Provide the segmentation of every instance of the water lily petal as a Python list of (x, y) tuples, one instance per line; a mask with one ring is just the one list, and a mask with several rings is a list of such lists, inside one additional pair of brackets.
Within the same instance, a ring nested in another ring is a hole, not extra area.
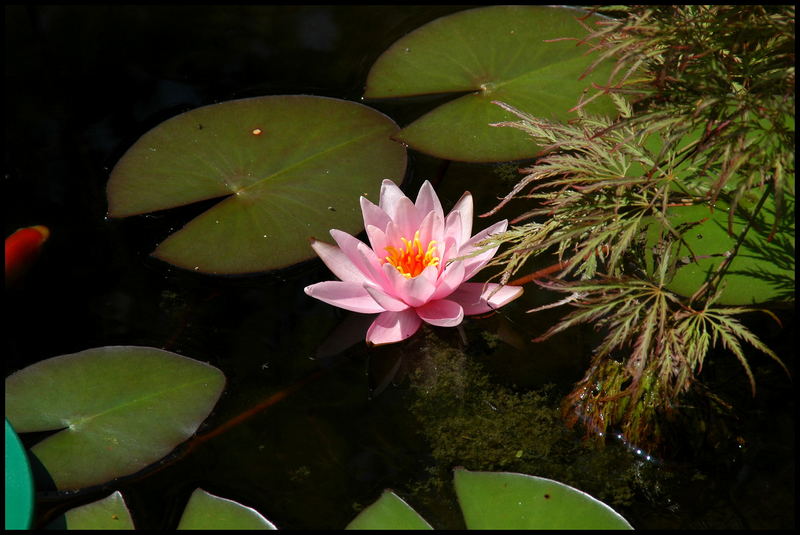
[(424, 321), (432, 325), (444, 327), (453, 327), (459, 325), (463, 320), (464, 314), (464, 310), (461, 305), (456, 302), (444, 299), (427, 302), (424, 306), (416, 308), (417, 315)]
[(343, 281), (355, 282), (362, 283), (368, 280), (365, 274), (355, 266), (349, 258), (342, 251), (339, 247), (318, 240), (312, 239), (311, 246), (333, 274)]
[(458, 212), (461, 214), (461, 233), (459, 236), (459, 243), (465, 243), (471, 236), (472, 225), (474, 216), (474, 207), (473, 198), (470, 192), (465, 192), (449, 213)]
[(452, 262), (450, 261), (458, 256), (459, 247), (454, 237), (446, 237), (444, 241), (444, 247), (441, 248), (441, 254), (440, 261), (443, 266), (445, 266)]
[(389, 293), (413, 307), (421, 306), (427, 302), (436, 289), (435, 275), (438, 270), (437, 266), (428, 266), (421, 274), (416, 277), (407, 278), (401, 274), (390, 264), (387, 263), (383, 265), (383, 270), (393, 289)]
[(364, 287), (368, 294), (384, 309), (388, 311), (399, 312), (408, 309), (409, 305), (402, 301), (385, 293), (379, 289), (366, 284), (365, 283)]
[(361, 259), (361, 265), (367, 270), (368, 278), (367, 283), (371, 283), (379, 287), (391, 295), (394, 295), (394, 290), (390, 281), (386, 276), (382, 268), (382, 263), (375, 259), (374, 253), (369, 247), (362, 243), (357, 245), (356, 255)]
[(337, 307), (361, 313), (374, 313), (386, 311), (367, 292), (362, 284), (353, 282), (339, 281), (325, 281), (305, 287), (304, 291), (308, 295)]
[[(402, 236), (397, 226), (394, 222), (390, 221), (386, 226), (384, 230), (384, 234), (387, 246), (389, 245), (399, 249), (403, 247), (403, 244), (401, 240)], [(387, 252), (384, 250), (379, 252), (376, 248), (376, 254), (386, 255)]]
[(401, 312), (383, 312), (378, 316), (367, 331), (366, 339), (368, 343), (375, 345), (387, 344), (397, 342), (405, 339), (413, 335), (419, 328), (422, 323), (422, 321), (412, 308)]
[(461, 211), (455, 210), (450, 212), (445, 221), (444, 235), (445, 239), (449, 239), (459, 246), (459, 247), (470, 239), (468, 235), (465, 239), (463, 236), (463, 225)]
[(371, 225), (376, 227), (379, 229), (385, 229), (386, 225), (390, 220), (390, 217), (381, 208), (362, 196), (360, 198), (360, 202), (365, 228), (369, 227)]
[(372, 225), (365, 226), (365, 228), (373, 251), (379, 259), (385, 257), (387, 242), (386, 235), (384, 231), (385, 227), (379, 228)]
[(464, 283), (449, 295), (449, 299), (459, 303), (463, 308), (466, 315), (482, 314), (496, 309), (501, 307), (523, 294), (523, 287), (519, 286), (504, 286), (494, 283)]
[(366, 279), (385, 289), (388, 288), (388, 282), (382, 272), (381, 267), (381, 263), (371, 248), (356, 238), (346, 233), (336, 229), (332, 229), (330, 233), (340, 248), (342, 252), (352, 263), (357, 269), (363, 273)]
[(392, 220), (396, 221), (396, 214), (398, 205), (402, 199), (407, 199), (407, 198), (400, 188), (393, 182), (387, 179), (382, 182), (380, 194), (379, 206), (388, 216)]
[(450, 295), (464, 280), (465, 271), (463, 262), (453, 262), (448, 264), (439, 276), (436, 289), (432, 295), (430, 300), (436, 300), (444, 298)]
[[(480, 232), (468, 240), (458, 251), (458, 256), (462, 256), (468, 254), (476, 249), (476, 244), (492, 235), (504, 232), (507, 227), (507, 220), (503, 220), (494, 224)], [(465, 269), (465, 280), (469, 279), (485, 265), (496, 253), (498, 247), (492, 247), (475, 256), (464, 259)]]
[(413, 240), (416, 231), (419, 229), (422, 218), (414, 204), (406, 197), (402, 197), (395, 202), (392, 212), (390, 216), (394, 222), (401, 236), (409, 240)]
[(415, 204), (420, 214), (426, 214), (433, 211), (443, 220), (444, 218), (444, 212), (440, 201), (434, 189), (428, 180), (425, 180), (420, 189)]
[(430, 241), (435, 241), (437, 249), (438, 255), (441, 258), (442, 249), (444, 245), (444, 221), (442, 215), (433, 210), (428, 212), (422, 220), (419, 226), (420, 238), (421, 246), (426, 249)]

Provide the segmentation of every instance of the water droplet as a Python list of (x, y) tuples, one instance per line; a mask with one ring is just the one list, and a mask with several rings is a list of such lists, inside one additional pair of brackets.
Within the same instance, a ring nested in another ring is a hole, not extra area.
[(196, 272), (197, 271), (199, 270), (199, 266), (196, 266), (193, 268)]
[(409, 49), (408, 47), (404, 49), (404, 51), (405, 53), (409, 53), (410, 51), (410, 47)]
[(153, 147), (152, 147), (147, 148), (151, 151), (153, 151), (153, 152), (157, 151), (157, 149)]

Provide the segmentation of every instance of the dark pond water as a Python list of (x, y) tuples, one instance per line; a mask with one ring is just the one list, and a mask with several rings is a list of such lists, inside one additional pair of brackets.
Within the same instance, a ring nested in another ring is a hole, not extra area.
[[(562, 479), (611, 503), (638, 528), (790, 528), (794, 526), (794, 388), (775, 366), (758, 356), (752, 357), (760, 392), (751, 400), (741, 369), (730, 355), (711, 358), (702, 378), (736, 406), (735, 416), (704, 415), (708, 432), (679, 435), (655, 463), (613, 441), (604, 451), (588, 448), (555, 417), (558, 400), (582, 374), (597, 334), (581, 329), (539, 345), (529, 342), (560, 316), (560, 310), (527, 316), (524, 311), (551, 299), (533, 289), (493, 318), (465, 322), (465, 342), (456, 330), (432, 330), (396, 346), (368, 350), (360, 339), (364, 327), (359, 318), (308, 298), (300, 289), (330, 276), (320, 262), (311, 261), (281, 272), (234, 278), (213, 277), (177, 270), (148, 256), (156, 244), (203, 208), (194, 207), (126, 220), (106, 220), (105, 184), (113, 164), (140, 135), (166, 118), (201, 105), (262, 94), (311, 94), (359, 101), (368, 69), (379, 54), (404, 33), (462, 6), (21, 7), (7, 6), (6, 15), (4, 234), (26, 225), (45, 224), (53, 231), (44, 253), (22, 286), (6, 293), (6, 331), (3, 338), (6, 374), (39, 360), (104, 345), (139, 345), (161, 347), (220, 367), (228, 379), (228, 388), (202, 431), (214, 430), (280, 391), (286, 398), (158, 467), (83, 496), (39, 498), (37, 522), (44, 522), (65, 510), (122, 490), (138, 528), (174, 528), (191, 491), (198, 487), (254, 507), (282, 529), (341, 528), (386, 488), (394, 488), (437, 527), (461, 526), (449, 487), (449, 468), (519, 470)], [(434, 181), (447, 210), (465, 189), (476, 195), (477, 211), (487, 209), (511, 186), (508, 167), (447, 163), (412, 152), (405, 190), (411, 194), (426, 178)], [(497, 427), (471, 448), (440, 432), (454, 417), (436, 409), (442, 399), (463, 399), (462, 418), (492, 418)], [(751, 326), (792, 366), (793, 313), (786, 311), (783, 330), (759, 319)], [(411, 105), (394, 102), (370, 103), (404, 126), (437, 101), (429, 98)], [(471, 392), (490, 392), (497, 404), (479, 409)], [(517, 442), (540, 456), (536, 461), (516, 458)]]

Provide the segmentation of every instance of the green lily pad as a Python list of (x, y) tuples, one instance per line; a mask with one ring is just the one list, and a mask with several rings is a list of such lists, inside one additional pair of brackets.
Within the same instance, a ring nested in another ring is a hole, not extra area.
[(403, 180), (406, 163), (406, 148), (389, 138), (399, 129), (394, 122), (379, 112), (358, 103), (316, 96), (268, 96), (230, 101), (198, 108), (167, 120), (142, 136), (123, 156), (112, 171), (107, 187), (109, 217), (123, 217), (162, 210), (216, 198), (222, 199), (162, 242), (152, 255), (185, 269), (217, 274), (249, 273), (280, 268), (314, 257), (308, 238), (325, 236), (332, 227), (354, 234), (362, 229), (363, 221), (358, 198), (363, 195), (376, 200), (383, 179)]
[(350, 530), (391, 529), (426, 530), (434, 529), (420, 515), (403, 500), (393, 492), (387, 489), (378, 500), (363, 510), (345, 529)]
[(69, 530), (135, 530), (132, 518), (122, 495), (118, 490), (112, 494), (101, 500), (71, 509), (65, 513), (62, 519), (58, 519), (54, 522), (55, 526), (62, 527)]
[[(516, 129), (491, 127), (491, 123), (514, 120), (514, 116), (492, 102), (500, 101), (533, 115), (548, 119), (564, 120), (576, 116), (568, 110), (577, 105), (583, 92), (594, 83), (606, 85), (613, 65), (604, 61), (587, 78), (580, 77), (597, 57), (574, 40), (547, 41), (564, 38), (584, 38), (589, 32), (576, 19), (587, 13), (573, 8), (537, 6), (492, 6), (463, 11), (432, 21), (398, 40), (378, 58), (368, 74), (365, 98), (384, 98), (443, 93), (467, 93), (423, 116), (400, 131), (395, 138), (420, 151), (446, 159), (477, 162), (515, 160), (534, 156), (540, 149), (526, 134)], [(586, 110), (595, 113), (615, 113), (610, 99), (602, 96), (588, 104)], [(592, 15), (582, 22), (590, 27), (602, 18)]]
[[(626, 520), (607, 505), (585, 493), (561, 483), (543, 478), (516, 473), (494, 472), (471, 472), (458, 467), (454, 472), (455, 489), (466, 525), (468, 529), (633, 529)], [(432, 529), (430, 525), (407, 504), (390, 490), (386, 490), (380, 499), (365, 509), (348, 525), (346, 529)]]
[(455, 469), (455, 488), (466, 524), (469, 529), (632, 529), (631, 525), (621, 516), (607, 505), (583, 492), (553, 480), (524, 474), (495, 472), (472, 472), (462, 469)]
[(274, 525), (255, 510), (231, 500), (215, 496), (199, 488), (193, 492), (183, 513), (177, 529), (181, 530), (198, 529), (206, 530), (215, 529), (224, 530), (228, 529), (241, 530), (250, 529), (273, 530), (277, 529)]
[(137, 471), (159, 460), (192, 435), (211, 411), (222, 392), (225, 382), (222, 372), (208, 364), (155, 348), (126, 346), (97, 348), (52, 358), (32, 365), (7, 377), (5, 394), (6, 416), (18, 432), (57, 431), (32, 447), (30, 451), (45, 467), (58, 489), (74, 489), (102, 483)]
[[(794, 297), (795, 283), (794, 196), (786, 196), (790, 213), (785, 214), (772, 239), (768, 239), (775, 219), (774, 198), (768, 198), (741, 246), (737, 255), (731, 262), (724, 277), (724, 286), (716, 303), (724, 305), (751, 305), (775, 301), (791, 301)], [(683, 242), (675, 243), (672, 254), (677, 261), (677, 267), (672, 278), (665, 287), (681, 296), (692, 296), (735, 248), (737, 237), (746, 226), (745, 211), (753, 207), (752, 199), (745, 199), (735, 213), (733, 221), (733, 235), (728, 234), (728, 208), (724, 203), (718, 202), (713, 210), (705, 205), (670, 208), (667, 213), (669, 221), (674, 228), (682, 229)], [(648, 243), (650, 247), (656, 244), (662, 231), (659, 224), (651, 224), (648, 231)], [(648, 266), (652, 273), (652, 261)]]

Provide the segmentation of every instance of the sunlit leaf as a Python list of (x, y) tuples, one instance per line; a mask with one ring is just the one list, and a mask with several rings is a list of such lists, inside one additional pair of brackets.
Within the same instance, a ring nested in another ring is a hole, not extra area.
[(607, 505), (583, 492), (558, 482), (544, 478), (515, 473), (489, 472), (472, 472), (462, 469), (455, 469), (455, 488), (468, 529), (633, 529), (626, 520)]
[[(502, 161), (531, 157), (540, 150), (524, 133), (515, 129), (490, 127), (490, 123), (510, 120), (514, 117), (491, 102), (500, 101), (539, 117), (562, 120), (575, 117), (569, 110), (578, 104), (582, 94), (593, 82), (602, 85), (608, 81), (611, 65), (603, 63), (589, 76), (579, 79), (597, 57), (589, 54), (587, 45), (579, 46), (576, 41), (589, 33), (577, 19), (586, 15), (583, 11), (571, 8), (536, 6), (493, 6), (463, 11), (432, 21), (398, 40), (378, 58), (369, 73), (365, 93), (366, 98), (382, 98), (444, 93), (468, 93), (430, 112), (404, 128), (394, 137), (416, 149), (442, 158), (467, 161)], [(614, 108), (609, 99), (604, 97), (589, 103), (586, 110), (598, 113), (612, 113)], [(582, 22), (592, 27), (600, 18), (591, 16)]]
[(391, 490), (386, 490), (378, 500), (366, 508), (352, 521), (347, 525), (346, 530), (387, 529), (429, 530), (433, 528), (411, 507)]
[(273, 530), (277, 529), (274, 525), (255, 510), (231, 500), (215, 496), (199, 488), (193, 492), (181, 518), (178, 528), (180, 530), (199, 529), (203, 530), (218, 529), (223, 530), (227, 529), (240, 530), (250, 529)]
[[(55, 521), (58, 526), (71, 530), (130, 530), (135, 529), (132, 518), (121, 493), (116, 491), (104, 499), (71, 509), (65, 513), (63, 518)], [(60, 526), (62, 521), (64, 525)]]
[[(547, 479), (515, 473), (493, 472), (472, 472), (459, 468), (454, 471), (455, 488), (467, 529), (632, 529), (627, 521), (607, 505), (584, 493), (561, 483)], [(432, 529), (430, 525), (407, 504), (390, 490), (385, 490), (380, 499), (365, 509), (348, 525), (346, 529)]]
[[(794, 196), (787, 196), (790, 213), (784, 217), (772, 239), (768, 239), (775, 218), (774, 198), (768, 198), (754, 224), (747, 233), (737, 255), (731, 262), (724, 276), (724, 288), (716, 303), (727, 305), (748, 305), (776, 301), (787, 301), (793, 299), (795, 274), (794, 213)], [(713, 211), (705, 205), (670, 208), (668, 215), (671, 225), (676, 228), (685, 225), (686, 230), (682, 234), (684, 242), (676, 245), (673, 254), (678, 264), (673, 278), (666, 287), (679, 295), (692, 296), (734, 249), (739, 235), (747, 225), (747, 210), (753, 208), (753, 199), (746, 199), (739, 206), (734, 217), (733, 235), (728, 235), (728, 209), (724, 203), (718, 203)], [(658, 240), (659, 226), (654, 224), (649, 230), (649, 242), (651, 246)]]
[(6, 416), (19, 432), (57, 431), (32, 447), (31, 452), (45, 467), (59, 489), (75, 489), (101, 483), (137, 471), (162, 458), (177, 445), (191, 436), (213, 408), (226, 382), (223, 373), (208, 364), (155, 348), (126, 346), (97, 348), (44, 360), (10, 375), (6, 380)]
[(179, 267), (210, 273), (246, 273), (280, 268), (314, 257), (308, 238), (326, 238), (331, 227), (355, 234), (364, 226), (358, 200), (362, 194), (376, 200), (383, 178), (402, 182), (406, 163), (405, 147), (389, 138), (398, 128), (388, 117), (358, 103), (322, 97), (306, 96), (268, 96), (224, 102), (195, 109), (167, 120), (142, 136), (123, 156), (112, 171), (107, 190), (110, 217), (121, 217), (152, 212), (217, 198), (221, 200), (162, 242), (152, 254)]

